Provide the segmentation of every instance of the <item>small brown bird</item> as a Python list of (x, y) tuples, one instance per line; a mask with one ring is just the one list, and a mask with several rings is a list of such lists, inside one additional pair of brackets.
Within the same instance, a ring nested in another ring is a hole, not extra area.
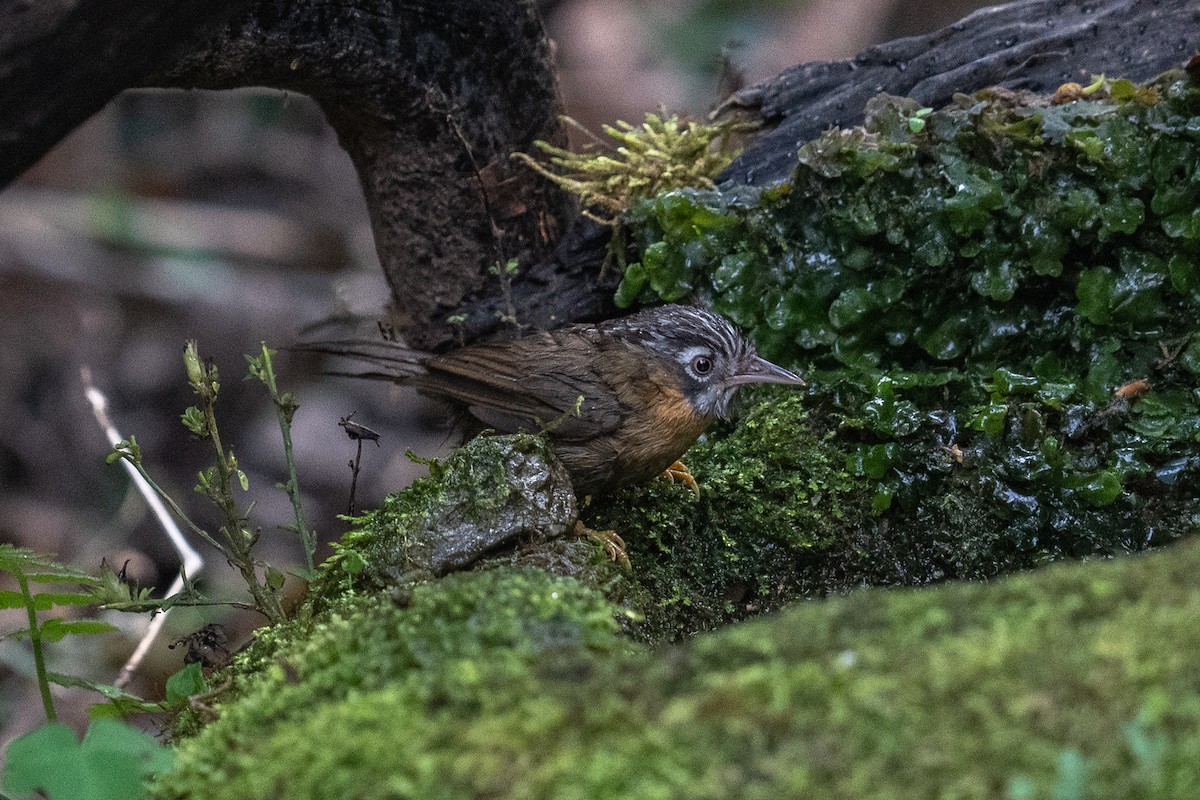
[(374, 365), (377, 371), (337, 374), (385, 380), (412, 386), (425, 395), (447, 401), (478, 421), (478, 430), (489, 428), (503, 433), (544, 431), (580, 494), (599, 494), (624, 485), (645, 481), (669, 469), (717, 417), (728, 418), (731, 402), (739, 386), (758, 382), (804, 386), (802, 378), (757, 356), (753, 347), (725, 318), (700, 308), (667, 305), (601, 323), (577, 325), (513, 340), (474, 344), (440, 356), (413, 350), (395, 341), (343, 340), (305, 343), (299, 349), (347, 357)]

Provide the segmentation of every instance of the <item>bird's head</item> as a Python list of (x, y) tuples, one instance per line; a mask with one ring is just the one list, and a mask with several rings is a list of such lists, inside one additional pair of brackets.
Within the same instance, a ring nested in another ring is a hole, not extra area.
[(653, 351), (674, 374), (681, 391), (701, 416), (728, 419), (732, 401), (739, 387), (746, 384), (762, 383), (804, 386), (805, 382), (798, 376), (758, 356), (752, 344), (723, 317), (701, 308), (667, 304), (615, 321), (624, 328), (622, 332)]

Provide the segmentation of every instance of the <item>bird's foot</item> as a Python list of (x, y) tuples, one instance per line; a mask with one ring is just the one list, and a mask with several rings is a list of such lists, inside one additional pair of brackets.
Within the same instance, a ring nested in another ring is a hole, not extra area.
[(597, 540), (604, 545), (605, 551), (612, 561), (620, 562), (625, 571), (632, 571), (631, 563), (626, 552), (624, 540), (613, 530), (596, 530), (586, 527), (582, 521), (577, 521), (574, 530), (576, 534)]
[(681, 460), (677, 460), (665, 470), (660, 477), (668, 480), (673, 484), (678, 482), (690, 489), (698, 499), (700, 494), (698, 483), (688, 467)]

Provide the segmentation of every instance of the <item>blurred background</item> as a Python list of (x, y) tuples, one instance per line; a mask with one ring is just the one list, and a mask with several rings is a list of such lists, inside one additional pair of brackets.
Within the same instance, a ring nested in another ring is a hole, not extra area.
[[(35, 549), (94, 572), (104, 557), (143, 586), (168, 586), (178, 569), (178, 559), (119, 466), (105, 465), (109, 447), (82, 393), (81, 368), (88, 366), (122, 435), (136, 435), (150, 473), (203, 524), (216, 525), (214, 510), (192, 489), (197, 471), (211, 462), (208, 443), (194, 440), (178, 422), (191, 400), (180, 358), (185, 340), (194, 338), (223, 373), (218, 411), (224, 438), (250, 479), (254, 523), (263, 529), (259, 555), (282, 569), (301, 560), (295, 537), (277, 528), (291, 520), (290, 502), (275, 485), (284, 478), (282, 448), (273, 409), (261, 384), (243, 381), (246, 353), (294, 342), (305, 325), (348, 311), (372, 317), (387, 299), (357, 178), (318, 109), (302, 95), (250, 89), (226, 93), (143, 91), (127, 92), (63, 141), (0, 199), (0, 540)], [(986, 3), (958, 0), (561, 0), (544, 3), (567, 112), (592, 130), (620, 118), (634, 123), (658, 108), (702, 116), (730, 89), (762, 80), (797, 62), (847, 58), (875, 43), (941, 28)], [(384, 385), (324, 378), (282, 353), (276, 363), (282, 386), (295, 392), (301, 406), (295, 420), (296, 453), (309, 523), (326, 543), (344, 533), (354, 445), (336, 423), (349, 414), (382, 434), (381, 446), (365, 447), (357, 501), (366, 508), (426, 471), (404, 455), (438, 456), (453, 444), (437, 424), (438, 412), (406, 391)], [(234, 649), (259, 622), (257, 616), (213, 608), (175, 611), (131, 690), (161, 698), (164, 678), (182, 666), (182, 650), (166, 646), (208, 622), (221, 622)], [(0, 745), (43, 722), (27, 642), (0, 638)], [(69, 638), (49, 646), (50, 669), (111, 683), (135, 643), (141, 617), (112, 615), (129, 634)], [(239, 578), (199, 542), (209, 562), (200, 578), (206, 591), (218, 597), (240, 596)], [(80, 728), (95, 694), (74, 690), (55, 693), (60, 716)], [(22, 615), (0, 611), (0, 634), (22, 627)]]

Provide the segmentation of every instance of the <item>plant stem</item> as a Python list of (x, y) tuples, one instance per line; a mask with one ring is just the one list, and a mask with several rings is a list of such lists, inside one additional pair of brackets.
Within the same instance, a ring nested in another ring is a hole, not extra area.
[(316, 545), (314, 532), (306, 524), (301, 502), (291, 434), (291, 418), (298, 406), (288, 397), (281, 397), (277, 387), (271, 359), (271, 351), (263, 341), (260, 377), (267, 386), (275, 407), (283, 439), (288, 478), (284, 486), (293, 507), (296, 527), (303, 546), (307, 573), (311, 576), (314, 571), (314, 556)]
[(154, 482), (142, 463), (138, 460), (122, 455), (126, 460), (134, 466), (137, 471), (146, 481), (154, 491), (168, 506), (173, 513), (188, 526), (190, 530), (202, 538), (220, 552), (227, 550), (206, 531), (191, 520), (173, 498)]
[(18, 581), (26, 609), (29, 625), (29, 630), (35, 666), (35, 670), (44, 708), (49, 722), (53, 722), (57, 719), (50, 690), (47, 672), (45, 665), (42, 643), (41, 632), (37, 620), (35, 602), (30, 592), (28, 581), (24, 573), (18, 570), (14, 573)]
[(217, 490), (210, 495), (225, 517), (225, 524), (221, 527), (227, 542), (230, 561), (241, 573), (258, 608), (274, 623), (282, 622), (285, 617), (278, 592), (259, 582), (255, 563), (251, 551), (256, 537), (245, 527), (245, 520), (233, 495), (232, 487), (235, 468), (232, 455), (226, 454), (220, 440), (215, 411), (216, 394), (212, 382), (204, 381), (193, 385), (198, 388), (207, 434), (216, 455), (216, 466), (219, 483)]

